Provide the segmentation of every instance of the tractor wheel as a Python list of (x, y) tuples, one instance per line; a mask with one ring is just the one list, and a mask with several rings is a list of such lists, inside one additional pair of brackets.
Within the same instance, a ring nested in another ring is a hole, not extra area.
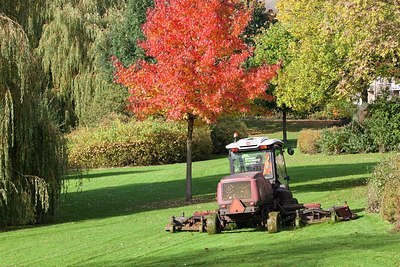
[(278, 212), (270, 212), (268, 215), (267, 226), (268, 232), (271, 233), (275, 233), (279, 232), (280, 228), (280, 213)]
[(207, 233), (210, 235), (216, 234), (220, 233), (219, 219), (217, 214), (212, 214), (207, 217), (206, 225), (207, 231)]

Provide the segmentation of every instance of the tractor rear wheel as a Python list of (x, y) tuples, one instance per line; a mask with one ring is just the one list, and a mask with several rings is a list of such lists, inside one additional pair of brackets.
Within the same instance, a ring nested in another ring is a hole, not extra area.
[(206, 224), (207, 232), (209, 235), (216, 234), (220, 233), (220, 224), (219, 219), (217, 214), (210, 214), (207, 218)]
[(267, 222), (267, 228), (269, 233), (275, 233), (279, 232), (280, 228), (280, 213), (278, 212), (269, 212)]

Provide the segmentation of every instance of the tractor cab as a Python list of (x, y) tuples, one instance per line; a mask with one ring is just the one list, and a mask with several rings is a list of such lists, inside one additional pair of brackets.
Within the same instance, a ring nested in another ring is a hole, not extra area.
[(283, 153), (283, 141), (276, 139), (269, 139), (265, 137), (253, 137), (249, 138), (245, 138), (225, 146), (229, 151), (230, 173), (235, 174), (249, 172), (261, 172), (265, 179), (266, 179), (272, 184), (279, 184), (284, 180), (289, 181), (289, 177), (287, 174), (284, 156)]

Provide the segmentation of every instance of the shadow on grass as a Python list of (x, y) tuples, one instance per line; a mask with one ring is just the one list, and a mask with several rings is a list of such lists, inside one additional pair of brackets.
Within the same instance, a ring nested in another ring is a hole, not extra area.
[[(77, 221), (126, 215), (147, 211), (186, 206), (186, 205), (200, 203), (207, 203), (215, 201), (216, 189), (218, 183), (223, 175), (212, 175), (214, 176), (198, 177), (193, 179), (193, 202), (189, 203), (184, 200), (185, 192), (185, 179), (160, 182), (144, 183), (136, 183), (120, 186), (110, 187), (106, 187), (78, 192), (71, 192), (62, 196), (60, 209), (61, 213), (59, 220), (61, 222)], [(289, 168), (289, 171), (292, 175), (293, 179), (291, 183), (294, 194), (304, 192), (327, 191), (332, 191), (359, 186), (365, 185), (366, 178), (346, 179), (336, 180), (342, 176), (367, 174), (369, 167), (373, 167), (373, 163), (361, 163), (357, 164), (348, 164), (296, 167)], [(125, 174), (132, 172), (127, 170), (127, 172), (108, 172), (102, 176), (110, 176), (110, 179), (118, 179), (114, 177), (115, 173)], [(310, 181), (314, 184), (301, 184)], [(137, 171), (132, 171), (133, 174)]]
[(365, 186), (368, 178), (364, 177), (366, 178), (349, 179), (332, 181), (328, 181), (315, 184), (293, 185), (294, 186), (290, 188), (295, 195), (298, 192), (319, 192), (332, 191), (351, 188), (352, 187), (361, 186)]
[(112, 169), (104, 169), (104, 171), (101, 171), (101, 169), (88, 173), (88, 171), (84, 171), (80, 172), (75, 171), (68, 175), (63, 178), (64, 180), (85, 179), (91, 179), (107, 177), (112, 176), (117, 176), (131, 174), (135, 174), (151, 172), (150, 170), (135, 170), (129, 167), (127, 167), (125, 171), (121, 168), (116, 169), (116, 171), (112, 171)]
[[(291, 178), (290, 183), (293, 185), (300, 183), (315, 181), (320, 180), (324, 180), (328, 178), (340, 177), (353, 175), (368, 174), (373, 168), (377, 164), (372, 162), (373, 163), (364, 163), (346, 164), (324, 165), (302, 166), (292, 167), (288, 167), (288, 172)], [(349, 187), (354, 185), (348, 184)], [(324, 182), (329, 183), (329, 180)], [(355, 183), (361, 183), (360, 181)], [(351, 180), (348, 181), (351, 182)]]
[[(394, 252), (398, 249), (398, 235), (366, 234), (361, 234), (356, 232), (350, 235), (329, 235), (325, 238), (306, 238), (294, 240), (289, 242), (281, 237), (273, 237), (275, 241), (271, 241), (272, 236), (266, 236), (268, 246), (257, 245), (249, 246), (245, 246), (242, 244), (231, 244), (228, 246), (214, 246), (210, 240), (209, 246), (204, 244), (190, 250), (176, 251), (168, 251), (164, 254), (159, 253), (149, 254), (144, 257), (132, 256), (119, 261), (117, 259), (109, 260), (101, 260), (97, 261), (92, 259), (88, 262), (81, 262), (80, 266), (90, 266), (94, 264), (102, 266), (125, 266), (134, 263), (143, 266), (249, 266), (317, 266), (321, 265), (336, 266), (350, 266), (354, 265), (359, 266), (367, 265), (376, 266), (380, 265), (387, 266), (397, 266), (400, 256)], [(381, 251), (393, 251), (390, 257), (383, 256)], [(366, 254), (365, 251), (375, 251), (379, 251), (377, 257), (374, 253)], [(213, 237), (208, 237), (212, 240)]]
[(356, 209), (351, 209), (351, 211), (353, 214), (357, 214), (357, 216), (359, 216), (355, 219), (359, 219), (363, 217), (363, 215), (359, 215), (358, 213), (360, 213), (365, 211), (365, 208), (360, 208)]
[(211, 202), (215, 200), (216, 187), (222, 175), (211, 176), (198, 178), (193, 179), (193, 200), (189, 203), (184, 200), (185, 192), (185, 179), (162, 182), (150, 183), (138, 183), (121, 186), (101, 188), (79, 192), (69, 192), (61, 197), (60, 217), (59, 222), (81, 221), (82, 220), (111, 217), (131, 214), (146, 211), (185, 206), (190, 204), (205, 203)]

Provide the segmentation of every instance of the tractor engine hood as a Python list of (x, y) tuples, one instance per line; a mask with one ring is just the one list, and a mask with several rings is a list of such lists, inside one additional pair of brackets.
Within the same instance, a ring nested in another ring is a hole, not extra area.
[(248, 172), (246, 173), (240, 173), (227, 176), (221, 179), (217, 187), (217, 199), (218, 205), (226, 207), (232, 203), (235, 199), (248, 204), (254, 206), (261, 202), (265, 203), (273, 200), (274, 192), (273, 187), (270, 182), (263, 177), (262, 173), (258, 172)]

